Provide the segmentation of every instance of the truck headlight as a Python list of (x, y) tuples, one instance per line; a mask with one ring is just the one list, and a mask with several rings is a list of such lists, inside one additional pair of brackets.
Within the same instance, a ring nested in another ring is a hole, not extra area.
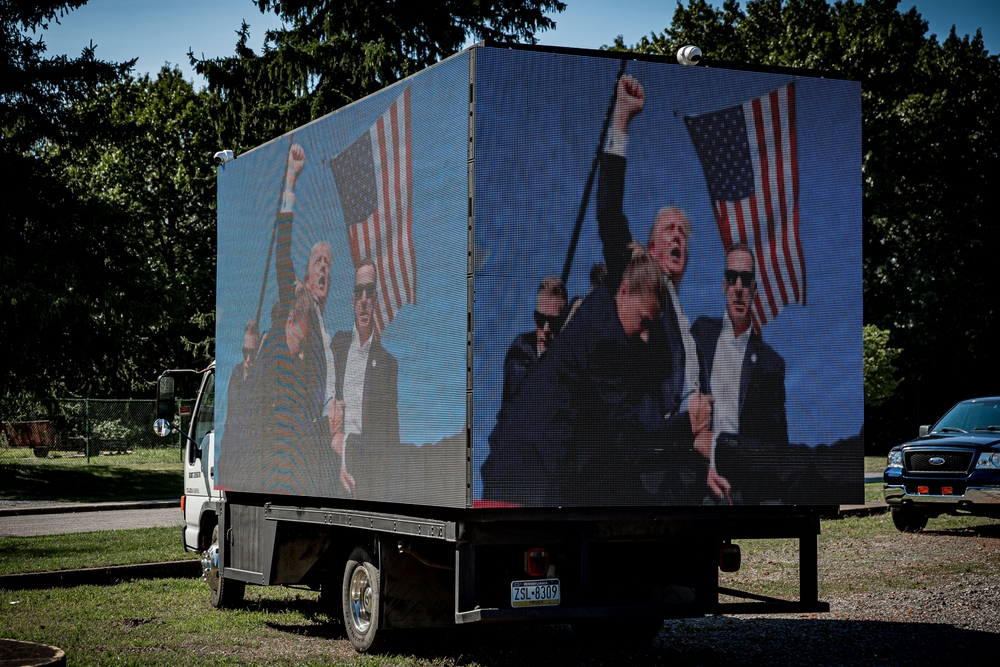
[(902, 454), (901, 450), (895, 449), (888, 452), (887, 463), (887, 468), (902, 468)]
[(1000, 452), (996, 452), (992, 453), (988, 452), (984, 452), (980, 454), (976, 467), (978, 469), (1000, 469)]

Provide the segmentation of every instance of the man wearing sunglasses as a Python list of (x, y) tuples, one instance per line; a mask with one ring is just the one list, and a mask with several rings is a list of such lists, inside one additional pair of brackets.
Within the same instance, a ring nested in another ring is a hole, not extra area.
[[(696, 448), (710, 460), (707, 482), (708, 489), (716, 501), (728, 504), (754, 504), (773, 499), (774, 491), (782, 486), (769, 477), (775, 468), (783, 463), (781, 453), (787, 450), (788, 440), (785, 406), (784, 361), (752, 327), (752, 309), (756, 295), (755, 262), (753, 253), (746, 244), (736, 243), (727, 250), (723, 287), (726, 301), (726, 312), (723, 318), (698, 317), (691, 329), (696, 342), (701, 369), (701, 385), (714, 396), (712, 430), (697, 437)], [(766, 461), (770, 452), (770, 464), (762, 466), (747, 466), (749, 450), (764, 451)]]
[(520, 334), (515, 339), (508, 351), (504, 363), (504, 380), (502, 398), (504, 403), (510, 401), (516, 394), (529, 370), (551, 345), (565, 322), (567, 302), (567, 291), (562, 281), (558, 277), (549, 276), (542, 281), (538, 289), (534, 314), (535, 330)]
[(398, 365), (396, 359), (381, 345), (376, 326), (374, 312), (378, 286), (376, 267), (370, 259), (364, 259), (356, 269), (352, 300), (354, 316), (354, 326), (352, 332), (340, 331), (334, 334), (332, 344), (336, 373), (337, 415), (334, 420), (334, 448), (341, 457), (339, 487), (344, 496), (361, 499), (374, 500), (385, 497), (387, 480), (385, 467), (387, 454), (399, 445), (398, 399), (397, 386)]

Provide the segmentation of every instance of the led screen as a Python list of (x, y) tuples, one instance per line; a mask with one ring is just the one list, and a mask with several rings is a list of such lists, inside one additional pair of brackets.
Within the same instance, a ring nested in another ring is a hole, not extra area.
[(476, 50), (474, 210), (474, 505), (478, 507), (829, 504), (862, 502), (863, 419), (861, 237), (861, 91), (858, 82), (699, 67), (556, 52), (482, 48)]
[(465, 507), (468, 503), (466, 370), (467, 358), (468, 54), (464, 53), (243, 155), (218, 170), (217, 406), (217, 487), (235, 491)]

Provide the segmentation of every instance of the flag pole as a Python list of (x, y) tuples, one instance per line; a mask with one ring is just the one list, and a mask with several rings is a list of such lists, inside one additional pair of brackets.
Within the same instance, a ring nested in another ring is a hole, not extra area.
[(618, 88), (618, 83), (625, 72), (627, 61), (623, 57), (616, 78), (611, 99), (588, 178), (585, 187), (563, 269), (561, 277), (564, 284), (568, 283), (571, 268), (593, 186), (601, 155), (607, 136), (617, 98)]
[(289, 137), (289, 142), (288, 151), (286, 151), (286, 167), (282, 179), (282, 184), (279, 191), (278, 206), (272, 230), (266, 264), (262, 282), (258, 306), (255, 321), (257, 324), (259, 333), (261, 312), (266, 291), (266, 285), (269, 274), (270, 265), (275, 243), (278, 223), (278, 215), (280, 215), (288, 171), (288, 155), (294, 143), (294, 132)]

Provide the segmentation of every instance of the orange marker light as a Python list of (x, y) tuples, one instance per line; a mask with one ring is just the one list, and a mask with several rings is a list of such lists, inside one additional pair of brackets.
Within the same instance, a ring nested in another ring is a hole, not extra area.
[(917, 489), (918, 494), (929, 494), (929, 487), (927, 486), (918, 486)]
[(945, 495), (952, 495), (953, 493), (953, 487), (948, 486), (944, 486), (943, 488), (942, 486), (942, 494)]

